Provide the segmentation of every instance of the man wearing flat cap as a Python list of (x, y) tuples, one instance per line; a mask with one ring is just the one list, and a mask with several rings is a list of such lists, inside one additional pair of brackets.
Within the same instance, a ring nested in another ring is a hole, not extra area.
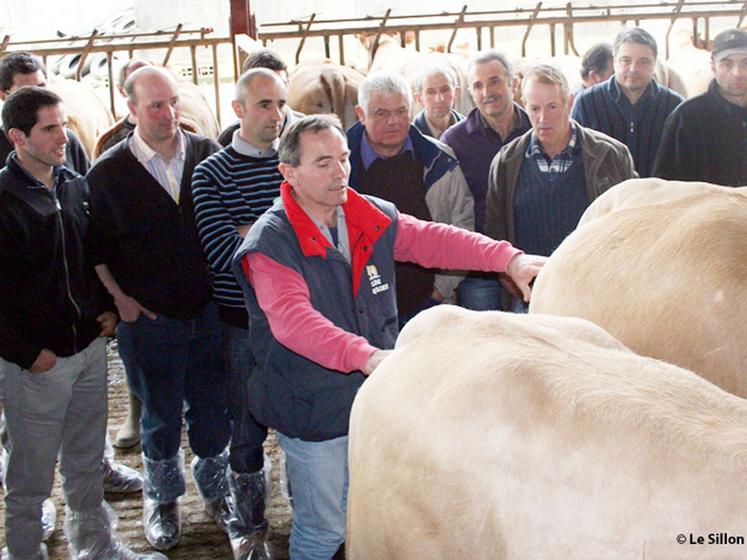
[(747, 186), (747, 32), (740, 29), (728, 29), (718, 34), (714, 40), (711, 65), (714, 75), (707, 92), (683, 103), (668, 117), (654, 167), (654, 177), (690, 181), (704, 181), (726, 186)]

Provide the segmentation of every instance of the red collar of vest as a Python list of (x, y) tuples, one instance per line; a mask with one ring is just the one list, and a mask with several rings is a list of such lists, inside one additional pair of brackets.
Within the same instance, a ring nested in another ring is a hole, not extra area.
[[(384, 233), (391, 223), (391, 219), (382, 211), (348, 186), (347, 191), (348, 195), (347, 200), (342, 206), (345, 216), (350, 245), (353, 277), (353, 292), (356, 296), (363, 270), (373, 250), (373, 246)], [(307, 257), (317, 256), (327, 259), (327, 248), (332, 246), (314, 222), (299, 205), (292, 193), (292, 188), (285, 180), (280, 187), (282, 201), (289, 221), (298, 239), (303, 255)]]

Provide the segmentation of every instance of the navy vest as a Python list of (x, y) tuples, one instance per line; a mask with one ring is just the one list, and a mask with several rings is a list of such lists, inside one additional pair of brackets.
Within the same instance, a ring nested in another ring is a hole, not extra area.
[[(276, 429), (287, 436), (310, 441), (321, 441), (347, 435), (352, 401), (366, 377), (360, 372), (343, 373), (327, 369), (288, 349), (273, 337), (266, 316), (259, 306), (253, 289), (244, 276), (240, 260), (249, 252), (258, 252), (295, 271), (303, 277), (308, 287), (312, 306), (339, 328), (366, 338), (374, 346), (384, 349), (393, 349), (398, 332), (394, 262), (394, 245), (397, 228), (397, 210), (391, 203), (372, 197), (365, 197), (393, 221), (375, 244), (364, 269), (357, 295), (353, 297), (352, 269), (341, 253), (332, 247), (327, 248), (326, 258), (319, 256), (305, 256), (281, 201), (263, 214), (251, 229), (234, 260), (234, 271), (243, 290), (250, 317), (250, 331), (252, 350), (257, 364), (249, 377), (250, 411), (260, 423)], [(357, 241), (351, 238), (351, 255)]]
[(528, 253), (548, 256), (554, 251), (567, 235), (575, 229), (581, 216), (589, 204), (587, 189), (582, 158), (579, 155), (564, 173), (542, 173), (533, 159), (525, 159), (522, 165), (516, 188), (514, 200), (515, 245)]

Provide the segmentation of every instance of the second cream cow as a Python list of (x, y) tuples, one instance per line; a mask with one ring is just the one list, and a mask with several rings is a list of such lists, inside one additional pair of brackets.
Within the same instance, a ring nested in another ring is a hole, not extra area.
[(720, 187), (703, 183), (668, 182), (655, 179), (639, 179), (624, 182), (611, 189), (592, 204), (581, 220), (581, 224), (557, 249), (539, 274), (534, 286), (529, 313), (545, 313), (583, 317), (601, 326), (636, 352), (664, 360), (692, 370), (726, 390), (742, 397), (747, 397), (747, 227), (747, 189)]

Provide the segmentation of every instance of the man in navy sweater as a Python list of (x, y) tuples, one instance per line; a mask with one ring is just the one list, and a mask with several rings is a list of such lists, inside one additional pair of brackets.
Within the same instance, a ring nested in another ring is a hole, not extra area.
[(265, 476), (270, 470), (269, 460), (264, 460), (263, 445), (268, 428), (257, 423), (249, 411), (247, 388), (248, 375), (254, 365), (249, 336), (249, 320), (241, 289), (232, 272), (232, 259), (252, 223), (279, 198), (282, 177), (278, 169), (278, 139), (285, 116), (287, 91), (283, 80), (272, 70), (257, 68), (244, 73), (236, 84), (236, 97), (233, 107), (241, 126), (234, 132), (230, 145), (209, 157), (196, 167), (192, 182), (197, 228), (210, 268), (215, 296), (220, 316), (224, 358), (228, 380), (229, 410), (233, 424), (228, 481), (233, 500), (234, 513), (228, 530), (235, 560), (257, 560), (272, 558), (266, 540), (268, 525), (264, 515), (266, 489)]
[[(569, 118), (572, 101), (566, 79), (562, 73), (552, 66), (540, 65), (529, 70), (522, 81), (522, 97), (533, 128), (502, 148), (492, 163), (486, 202), (485, 232), (495, 239), (504, 239), (535, 254), (549, 256), (568, 234), (574, 230), (580, 217), (591, 201), (616, 183), (636, 175), (630, 153), (624, 144), (602, 133), (581, 126)], [(526, 309), (515, 288), (504, 275), (501, 279), (508, 292), (514, 296), (512, 303), (504, 296), (503, 309), (522, 311)]]
[(651, 176), (665, 121), (669, 115), (684, 99), (678, 94), (654, 81), (657, 55), (657, 46), (653, 37), (640, 27), (621, 31), (613, 42), (613, 57), (614, 74), (605, 82), (596, 85), (580, 93), (576, 100), (571, 116), (581, 125), (603, 132), (627, 145), (635, 163), (636, 170), (641, 177)]

